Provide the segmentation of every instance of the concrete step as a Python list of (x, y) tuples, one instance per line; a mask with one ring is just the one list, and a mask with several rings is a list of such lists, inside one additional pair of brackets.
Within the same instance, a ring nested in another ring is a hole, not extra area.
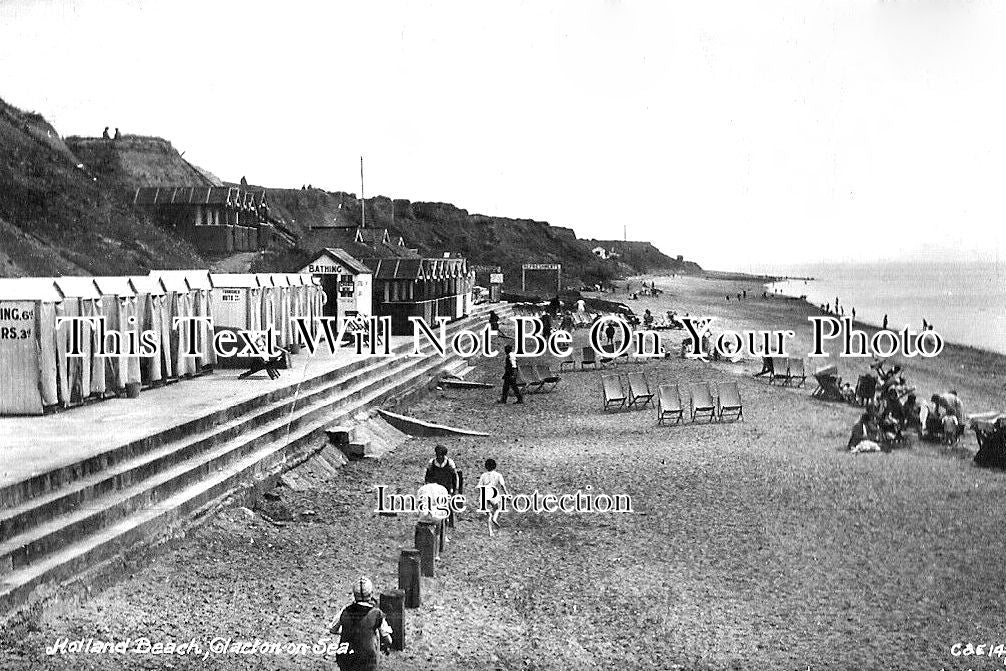
[[(8, 496), (0, 516), (0, 542), (57, 515), (83, 505), (93, 498), (148, 476), (181, 459), (186, 459), (245, 432), (249, 428), (280, 416), (298, 404), (308, 404), (320, 393), (329, 394), (334, 388), (347, 389), (350, 385), (389, 374), (389, 367), (407, 358), (400, 356), (388, 358), (369, 358), (352, 362), (329, 373), (300, 382), (291, 382), (288, 386), (239, 405), (240, 414), (215, 411), (196, 421), (184, 425), (191, 431), (180, 439), (171, 440), (178, 432), (176, 428), (145, 440), (114, 448), (101, 455), (101, 459), (92, 459), (58, 471), (59, 477), (48, 477), (48, 488), (19, 492), (19, 496)], [(399, 355), (409, 351), (412, 346), (400, 345), (391, 350)], [(466, 324), (460, 321), (448, 327), (449, 331)], [(65, 481), (59, 486), (54, 486), (57, 481)]]
[[(227, 437), (210, 445), (205, 439), (173, 449), (171, 444), (154, 455), (144, 455), (138, 459), (120, 464), (109, 472), (98, 473), (102, 479), (83, 488), (75, 487), (63, 497), (48, 502), (40, 509), (24, 505), (11, 519), (30, 520), (32, 524), (17, 534), (0, 543), (0, 575), (8, 568), (17, 568), (48, 552), (52, 547), (75, 539), (77, 533), (85, 533), (104, 523), (113, 514), (109, 502), (125, 505), (125, 512), (156, 502), (158, 491), (147, 487), (157, 484), (167, 476), (175, 476), (182, 466), (190, 477), (193, 469), (215, 463), (238, 450), (248, 450), (261, 440), (267, 440), (276, 432), (288, 431), (298, 423), (333, 404), (355, 401), (375, 385), (388, 380), (391, 387), (397, 388), (396, 380), (411, 379), (414, 374), (423, 375), (426, 360), (402, 358), (385, 361), (377, 370), (379, 374), (356, 380), (350, 387), (335, 383), (289, 403), (275, 404), (216, 435)], [(69, 500), (79, 501), (67, 512), (44, 519), (42, 513), (52, 513), (56, 503)], [(139, 496), (126, 502), (117, 502), (124, 492), (136, 492)], [(53, 519), (58, 523), (59, 534), (53, 534)], [(193, 445), (204, 448), (197, 451)]]
[(65, 578), (96, 562), (112, 556), (146, 536), (164, 528), (210, 500), (231, 492), (239, 484), (236, 478), (254, 473), (267, 473), (308, 455), (297, 455), (297, 447), (313, 436), (316, 441), (322, 438), (325, 428), (416, 383), (424, 383), (429, 374), (451, 362), (438, 358), (403, 358), (394, 375), (356, 385), (333, 400), (323, 395), (296, 410), (291, 418), (274, 421), (196, 458), (186, 460), (138, 483), (95, 499), (87, 508), (61, 515), (12, 539), (0, 547), (4, 557), (9, 559), (11, 570), (0, 585), (0, 611), (6, 611), (24, 601), (39, 584)]

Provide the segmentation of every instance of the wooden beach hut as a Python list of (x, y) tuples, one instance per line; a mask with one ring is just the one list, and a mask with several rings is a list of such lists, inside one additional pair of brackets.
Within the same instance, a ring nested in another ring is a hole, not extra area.
[(210, 276), (212, 284), (211, 299), (215, 328), (225, 327), (253, 331), (259, 331), (262, 327), (263, 307), (262, 309), (263, 292), (258, 275), (248, 273), (242, 274), (236, 273), (214, 274)]
[(0, 280), (0, 371), (0, 415), (41, 415), (46, 407), (55, 405), (59, 402), (55, 321), (57, 309), (62, 300), (51, 279), (31, 278), (4, 279)]

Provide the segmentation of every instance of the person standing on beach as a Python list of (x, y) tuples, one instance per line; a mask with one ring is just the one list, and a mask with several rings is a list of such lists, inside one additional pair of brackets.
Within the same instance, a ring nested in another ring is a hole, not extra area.
[(502, 497), (508, 493), (503, 476), (496, 469), (497, 465), (495, 459), (489, 458), (485, 461), (485, 472), (480, 476), (477, 487), (479, 491), (480, 511), (487, 515), (487, 524), (490, 538), (493, 534), (493, 527), (500, 528), (498, 521), (502, 505)]
[(336, 654), (336, 661), (341, 671), (377, 671), (380, 662), (379, 653), (389, 654), (392, 638), (392, 631), (382, 611), (376, 606), (373, 596), (374, 587), (370, 579), (361, 576), (353, 585), (353, 603), (343, 609), (330, 631), (339, 636), (339, 644)]
[(518, 367), (515, 354), (511, 345), (507, 345), (505, 348), (502, 398), (497, 402), (505, 404), (507, 402), (509, 391), (512, 389), (517, 399), (515, 404), (523, 404), (523, 395), (516, 383), (516, 379)]
[[(448, 450), (444, 445), (438, 444), (435, 448), (435, 456), (428, 462), (424, 478), (425, 483), (435, 483), (443, 487), (450, 497), (458, 493), (459, 483), (459, 475), (455, 463), (447, 456)], [(454, 511), (452, 506), (449, 512), (447, 523), (450, 527), (454, 527)]]
[(854, 322), (856, 318), (856, 309), (853, 307), (851, 311), (852, 319)]
[(882, 327), (883, 331), (888, 329), (888, 317), (886, 313), (883, 318)]

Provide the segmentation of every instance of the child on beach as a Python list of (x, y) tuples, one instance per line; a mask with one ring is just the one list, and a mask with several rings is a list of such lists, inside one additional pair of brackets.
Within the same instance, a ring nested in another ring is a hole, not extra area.
[(485, 462), (485, 472), (480, 476), (477, 487), (480, 492), (480, 511), (487, 514), (487, 524), (490, 538), (493, 534), (493, 526), (500, 528), (498, 520), (501, 511), (502, 501), (502, 495), (508, 494), (503, 476), (496, 469), (497, 465), (494, 459), (488, 458)]

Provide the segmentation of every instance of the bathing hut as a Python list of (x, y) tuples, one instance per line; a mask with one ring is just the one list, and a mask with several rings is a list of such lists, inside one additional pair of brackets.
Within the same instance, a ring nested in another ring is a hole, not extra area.
[[(67, 323), (59, 328), (57, 342), (61, 388), (60, 401), (64, 406), (79, 403), (90, 398), (102, 398), (107, 391), (106, 376), (106, 358), (98, 355), (102, 345), (98, 341), (98, 324), (93, 321), (80, 321), (80, 356), (68, 356), (67, 352), (72, 348), (73, 328)], [(69, 276), (56, 278), (52, 281), (64, 300), (58, 310), (60, 317), (76, 317), (97, 318), (103, 316), (101, 295), (92, 277)]]
[(15, 279), (0, 279), (0, 372), (0, 415), (38, 415), (43, 413), (45, 407), (58, 404), (57, 360), (55, 323), (57, 307), (62, 300), (51, 279), (19, 278)]

